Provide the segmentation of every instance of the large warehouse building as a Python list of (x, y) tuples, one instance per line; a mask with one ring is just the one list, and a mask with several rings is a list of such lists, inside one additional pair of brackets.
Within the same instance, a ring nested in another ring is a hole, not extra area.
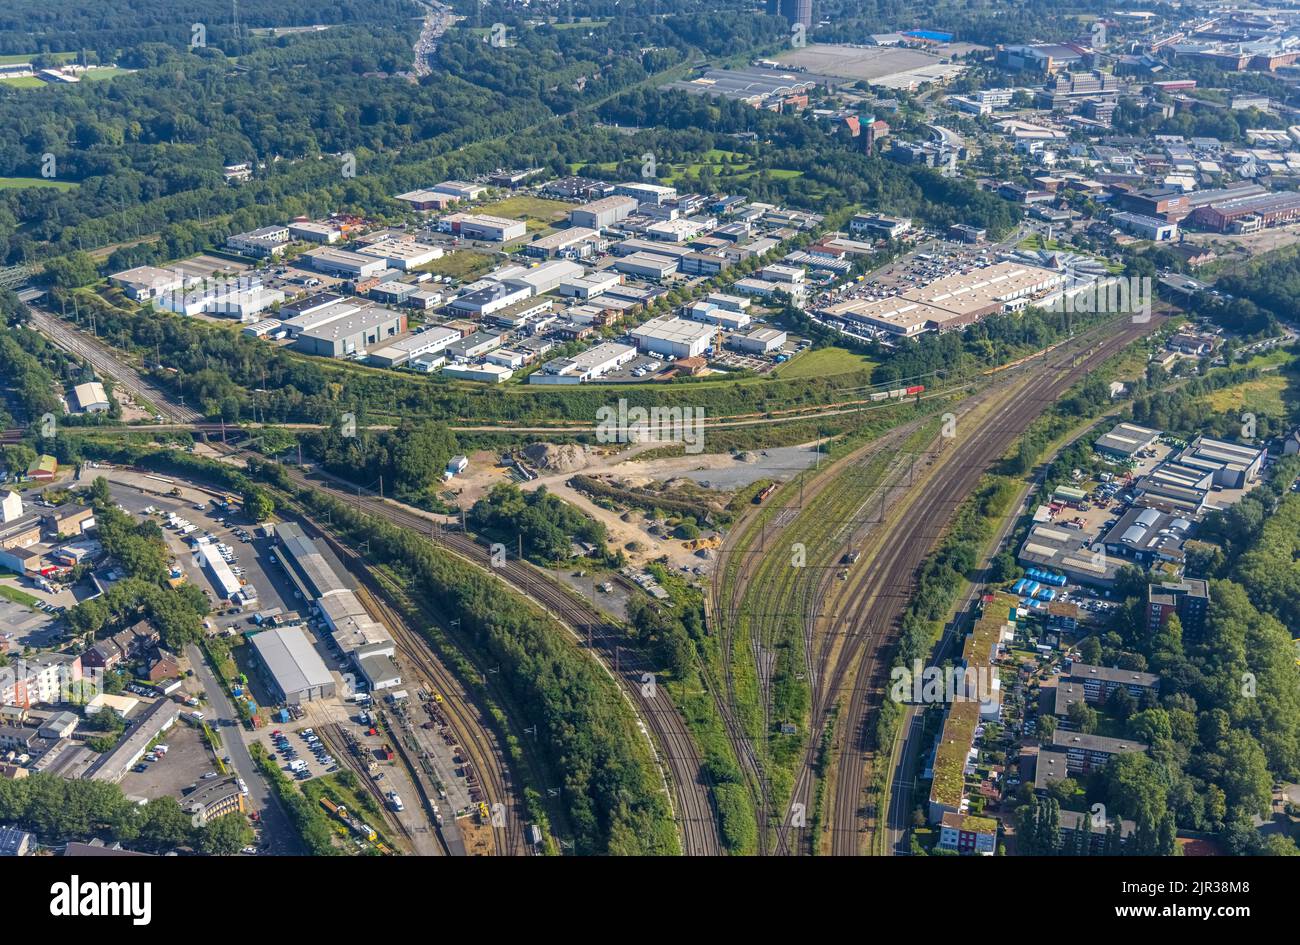
[(259, 633), (252, 637), (252, 644), (264, 668), (273, 694), (279, 702), (292, 705), (332, 697), (337, 689), (334, 678), (301, 629), (296, 627), (284, 627)]
[(971, 272), (942, 278), (922, 287), (906, 290), (900, 296), (880, 300), (854, 299), (829, 306), (823, 312), (829, 316), (862, 323), (870, 328), (896, 335), (908, 336), (929, 330), (943, 331), (962, 327), (990, 315), (1023, 307), (1035, 296), (1066, 284), (1067, 275), (1039, 267), (1013, 262), (1003, 262)]
[(674, 317), (651, 319), (630, 332), (642, 351), (678, 358), (694, 357), (703, 354), (718, 331), (715, 327), (707, 324)]
[(298, 350), (308, 354), (330, 357), (342, 357), (364, 352), (404, 333), (407, 329), (407, 317), (405, 313), (356, 299), (339, 298), (310, 309), (283, 322)]
[(571, 210), (569, 214), (570, 223), (575, 227), (582, 228), (589, 231), (599, 231), (612, 226), (636, 212), (639, 202), (631, 196), (622, 195), (602, 198)]

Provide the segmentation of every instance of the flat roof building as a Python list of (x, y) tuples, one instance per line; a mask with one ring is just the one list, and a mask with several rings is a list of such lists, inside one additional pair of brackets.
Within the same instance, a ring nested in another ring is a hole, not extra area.
[(630, 216), (637, 210), (638, 202), (634, 197), (624, 195), (604, 197), (572, 209), (569, 213), (569, 220), (573, 227), (592, 232), (598, 232), (613, 226)]
[(357, 252), (361, 255), (383, 260), (389, 268), (405, 271), (416, 269), (442, 257), (444, 253), (443, 248), (409, 240), (387, 239), (360, 248)]
[(637, 351), (633, 346), (612, 343), (601, 343), (572, 358), (560, 358), (543, 365), (542, 369), (529, 376), (529, 383), (544, 384), (577, 384), (594, 380), (634, 359)]
[(665, 317), (651, 320), (632, 330), (631, 334), (641, 350), (678, 358), (692, 357), (702, 354), (711, 343), (717, 329), (713, 326), (676, 317)]
[(335, 358), (363, 354), (373, 348), (388, 344), (388, 339), (392, 339), (408, 330), (406, 313), (370, 303), (342, 303), (301, 316), (284, 323), (290, 330), (296, 349), (308, 354)]
[(305, 256), (315, 270), (331, 275), (354, 279), (366, 278), (382, 272), (388, 268), (386, 260), (350, 251), (331, 248), (321, 248), (307, 252)]
[(334, 679), (302, 629), (297, 627), (284, 627), (258, 633), (251, 638), (253, 647), (265, 669), (274, 694), (280, 702), (293, 705), (330, 697), (335, 694), (336, 687)]
[(1154, 445), (1160, 436), (1160, 431), (1130, 423), (1123, 422), (1116, 425), (1112, 430), (1098, 438), (1094, 443), (1094, 448), (1100, 453), (1119, 459), (1129, 459)]
[(397, 367), (423, 355), (434, 354), (442, 351), (462, 336), (458, 330), (438, 326), (434, 326), (370, 351), (368, 357), (370, 362), (386, 367)]

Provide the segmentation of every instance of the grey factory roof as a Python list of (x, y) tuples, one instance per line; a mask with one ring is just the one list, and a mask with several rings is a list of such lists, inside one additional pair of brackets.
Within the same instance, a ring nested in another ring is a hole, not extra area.
[(261, 632), (252, 637), (252, 643), (263, 662), (274, 677), (282, 692), (289, 695), (316, 687), (332, 685), (333, 679), (327, 667), (300, 628), (286, 627)]
[(332, 591), (351, 588), (353, 584), (340, 578), (342, 571), (315, 541), (307, 537), (297, 523), (285, 522), (277, 526), (276, 533), (281, 549), (288, 558), (312, 598), (318, 598)]

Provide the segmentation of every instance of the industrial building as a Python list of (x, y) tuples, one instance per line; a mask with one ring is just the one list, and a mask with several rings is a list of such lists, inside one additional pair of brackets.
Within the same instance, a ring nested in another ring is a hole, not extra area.
[(676, 198), (678, 193), (675, 188), (661, 185), (639, 182), (628, 182), (615, 185), (614, 194), (629, 196), (637, 200), (639, 204), (661, 205)]
[(631, 334), (641, 351), (679, 358), (694, 357), (702, 354), (709, 347), (716, 332), (713, 326), (676, 317), (664, 317), (651, 320), (632, 330)]
[(489, 282), (483, 287), (469, 292), (453, 300), (450, 304), (451, 310), (459, 314), (482, 317), (505, 308), (517, 302), (530, 298), (532, 294), (531, 289), (525, 286), (517, 286), (494, 282)]
[(424, 212), (445, 210), (461, 199), (453, 194), (423, 189), (418, 189), (395, 196), (394, 199), (406, 204), (413, 210)]
[(435, 185), (432, 190), (437, 193), (444, 193), (463, 200), (476, 200), (488, 192), (489, 188), (485, 185), (457, 180), (448, 180)]
[(738, 312), (723, 308), (707, 301), (699, 301), (688, 306), (685, 311), (685, 315), (692, 320), (715, 325), (730, 331), (738, 331), (749, 326), (752, 320), (750, 315), (745, 312)]
[(447, 347), (448, 354), (453, 357), (468, 360), (485, 354), (501, 346), (504, 342), (504, 336), (498, 332), (478, 331), (462, 339), (453, 342)]
[(451, 232), (466, 239), (503, 242), (525, 237), (527, 223), (489, 215), (455, 214), (445, 219), (451, 228)]
[(267, 258), (281, 255), (288, 246), (290, 235), (288, 226), (273, 225), (230, 236), (225, 243), (229, 249), (242, 254), (259, 258)]
[(465, 364), (452, 364), (443, 368), (443, 373), (450, 378), (493, 384), (503, 383), (514, 375), (512, 370), (498, 365), (488, 364), (473, 365)]
[(866, 215), (860, 214), (854, 216), (850, 221), (849, 229), (853, 235), (861, 237), (887, 239), (897, 239), (911, 230), (912, 222), (910, 218), (899, 218), (891, 217), (880, 214), (872, 214)]
[(598, 232), (613, 226), (636, 212), (638, 205), (637, 199), (629, 195), (604, 197), (570, 210), (569, 221), (573, 227)]
[(263, 631), (250, 638), (253, 648), (266, 672), (267, 680), (277, 701), (291, 705), (332, 697), (337, 692), (334, 678), (302, 629), (297, 627), (283, 627)]
[[(374, 304), (353, 300), (353, 305), (346, 301), (333, 305), (325, 312), (318, 312), (285, 322), (293, 336), (296, 349), (308, 354), (329, 357), (345, 357), (363, 353), (407, 331), (407, 317), (405, 313)], [(300, 319), (307, 319), (305, 326)]]
[(130, 725), (111, 750), (100, 755), (86, 770), (82, 777), (86, 780), (100, 781), (114, 784), (118, 783), (139, 760), (155, 740), (174, 725), (180, 713), (180, 707), (169, 699), (159, 699), (151, 704), (141, 715), (131, 721)]
[(1123, 559), (1115, 559), (1089, 547), (1079, 531), (1052, 524), (1040, 523), (1031, 528), (1016, 558), (1021, 565), (1060, 572), (1072, 583), (1104, 588), (1113, 586)]
[(1173, 516), (1151, 508), (1134, 507), (1127, 510), (1100, 541), (1108, 554), (1136, 561), (1148, 567), (1162, 562), (1180, 575), (1185, 559), (1184, 542), (1193, 525), (1189, 519)]
[(614, 264), (614, 268), (622, 273), (651, 281), (660, 281), (678, 271), (679, 263), (677, 259), (647, 252), (638, 252), (618, 259)]
[(1150, 241), (1161, 242), (1176, 240), (1178, 233), (1178, 224), (1163, 219), (1130, 212), (1120, 212), (1112, 215), (1109, 222), (1128, 233)]
[(559, 358), (547, 363), (538, 371), (529, 376), (529, 383), (558, 385), (577, 384), (594, 380), (636, 358), (636, 349), (632, 346), (613, 343), (604, 343), (595, 346), (572, 358)]
[(338, 277), (352, 279), (368, 278), (386, 270), (388, 266), (386, 260), (350, 251), (330, 248), (322, 248), (306, 252), (305, 256), (315, 270)]
[(522, 250), (525, 255), (543, 258), (586, 258), (592, 254), (600, 240), (600, 235), (597, 229), (576, 225), (541, 237), (526, 245)]
[(222, 779), (217, 779), (199, 782), (195, 789), (183, 797), (183, 809), (190, 814), (196, 825), (203, 826), (213, 820), (230, 813), (245, 813), (246, 803), (236, 777), (227, 777)]
[(1099, 453), (1121, 460), (1127, 460), (1152, 447), (1160, 438), (1160, 431), (1126, 422), (1121, 422), (1094, 442), (1094, 449)]
[(74, 389), (73, 396), (77, 410), (84, 413), (108, 412), (112, 405), (104, 386), (99, 382), (89, 382), (77, 385)]
[(416, 269), (442, 257), (444, 253), (442, 248), (408, 240), (386, 239), (360, 248), (357, 252), (361, 255), (376, 258), (385, 262), (389, 268), (405, 271)]
[(541, 295), (554, 290), (564, 282), (582, 277), (586, 271), (582, 265), (571, 260), (557, 259), (524, 270), (501, 280), (506, 285), (528, 289), (532, 295)]
[(1064, 285), (1068, 279), (1065, 274), (1030, 265), (1012, 262), (1001, 262), (972, 272), (945, 277), (922, 287), (906, 290), (898, 296), (879, 300), (855, 299), (834, 304), (823, 310), (827, 316), (861, 323), (875, 330), (902, 336), (911, 336), (927, 330), (941, 331), (962, 327), (990, 315), (1027, 306), (1032, 297)]
[(788, 336), (786, 332), (778, 329), (764, 327), (756, 329), (748, 334), (734, 334), (729, 337), (729, 344), (746, 353), (759, 354), (767, 354), (780, 349), (785, 345)]
[(622, 283), (622, 277), (619, 273), (606, 270), (593, 273), (587, 276), (566, 280), (558, 286), (561, 296), (582, 299), (590, 299), (599, 296)]
[(1267, 457), (1267, 449), (1198, 436), (1178, 457), (1179, 463), (1213, 472), (1215, 486), (1233, 489), (1245, 488), (1257, 479)]
[(341, 238), (342, 234), (339, 228), (333, 225), (308, 221), (290, 223), (288, 228), (290, 237), (295, 240), (328, 244), (337, 243)]
[(368, 358), (370, 362), (383, 367), (397, 367), (426, 354), (435, 354), (442, 351), (461, 337), (460, 332), (454, 329), (438, 326), (434, 326), (384, 346), (369, 351)]
[(150, 266), (141, 266), (109, 276), (109, 282), (121, 288), (134, 301), (144, 303), (163, 295), (176, 292), (184, 288), (187, 280), (182, 272), (162, 269)]

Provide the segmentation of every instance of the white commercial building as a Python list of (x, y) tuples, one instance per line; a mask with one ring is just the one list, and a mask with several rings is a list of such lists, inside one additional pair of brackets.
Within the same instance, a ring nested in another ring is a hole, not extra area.
[(637, 211), (638, 200), (629, 196), (611, 196), (599, 199), (570, 210), (569, 219), (573, 227), (598, 232), (615, 225)]
[(444, 375), (457, 379), (493, 384), (498, 384), (510, 379), (513, 375), (513, 370), (498, 365), (488, 364), (471, 365), (465, 364), (454, 364), (443, 367)]
[(614, 268), (623, 273), (647, 280), (658, 281), (668, 277), (679, 270), (679, 261), (675, 259), (645, 252), (638, 252), (619, 259), (614, 263)]
[(602, 343), (572, 358), (559, 358), (547, 363), (538, 371), (529, 376), (529, 383), (558, 385), (577, 384), (594, 380), (636, 358), (636, 349), (632, 346), (613, 343)]
[(593, 273), (587, 276), (564, 281), (558, 286), (560, 294), (566, 297), (582, 299), (589, 299), (597, 297), (622, 283), (622, 277), (619, 273), (606, 270)]
[(635, 198), (638, 202), (656, 205), (661, 205), (677, 197), (677, 190), (672, 187), (639, 182), (630, 182), (616, 185), (614, 194), (625, 195)]
[(586, 271), (582, 265), (568, 260), (560, 259), (544, 263), (511, 277), (501, 280), (508, 285), (528, 288), (533, 295), (541, 295), (553, 290), (566, 281), (582, 277)]
[(227, 247), (239, 253), (260, 258), (272, 257), (282, 254), (287, 247), (290, 237), (289, 226), (273, 225), (247, 232), (233, 235), (227, 239)]
[(359, 254), (384, 260), (390, 268), (406, 271), (418, 268), (442, 257), (444, 253), (442, 248), (408, 240), (386, 239), (357, 249)]
[(86, 413), (106, 412), (111, 409), (111, 402), (103, 385), (98, 382), (89, 382), (75, 386), (73, 394), (79, 411)]
[(187, 279), (184, 273), (150, 266), (141, 266), (109, 276), (109, 282), (122, 288), (129, 297), (138, 302), (147, 302), (161, 295), (179, 291), (185, 286)]
[(779, 349), (783, 347), (787, 339), (787, 332), (777, 329), (764, 327), (755, 330), (746, 335), (734, 334), (729, 339), (729, 343), (739, 350), (749, 353), (766, 354)]
[(381, 366), (396, 367), (422, 356), (436, 354), (442, 351), (461, 338), (460, 332), (454, 329), (435, 326), (368, 352), (368, 360)]
[(328, 244), (337, 243), (341, 238), (342, 234), (339, 228), (332, 225), (308, 221), (290, 223), (288, 228), (291, 239), (296, 240)]
[(308, 251), (305, 255), (315, 270), (331, 275), (353, 279), (368, 278), (386, 270), (388, 266), (385, 259), (344, 250), (329, 248)]
[(692, 357), (702, 354), (710, 345), (716, 331), (713, 326), (675, 317), (653, 319), (632, 330), (631, 334), (642, 351), (678, 358)]

